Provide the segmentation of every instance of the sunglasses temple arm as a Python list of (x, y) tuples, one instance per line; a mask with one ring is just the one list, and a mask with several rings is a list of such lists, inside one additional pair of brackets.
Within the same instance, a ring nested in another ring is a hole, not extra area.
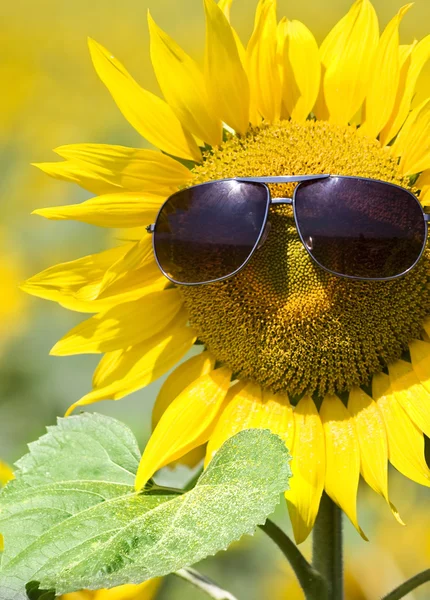
[(428, 224), (430, 221), (430, 214), (424, 213), (424, 219)]
[(146, 229), (147, 233), (151, 234), (154, 233), (155, 228), (155, 224), (151, 224), (147, 226), (146, 225)]

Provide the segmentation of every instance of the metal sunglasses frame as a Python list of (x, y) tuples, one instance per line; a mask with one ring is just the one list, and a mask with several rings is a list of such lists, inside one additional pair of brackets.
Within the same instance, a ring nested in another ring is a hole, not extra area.
[[(313, 261), (321, 268), (335, 276), (361, 281), (389, 281), (404, 276), (414, 268), (421, 258), (426, 247), (428, 236), (428, 228), (426, 227), (422, 249), (417, 259), (408, 269), (401, 273), (390, 277), (372, 278), (360, 277), (343, 274), (329, 269), (323, 265), (315, 258), (305, 242), (301, 233), (296, 213), (296, 195), (301, 183), (314, 180), (333, 178), (361, 180), (382, 183), (389, 186), (401, 189), (414, 198), (422, 212), (424, 225), (428, 224), (430, 220), (430, 214), (425, 213), (421, 204), (414, 194), (402, 186), (381, 180), (361, 177), (327, 174), (314, 174), (310, 175), (273, 176), (255, 177), (242, 177), (213, 180), (185, 189), (197, 188), (219, 182), (228, 181), (259, 183), (266, 187), (267, 197), (266, 208), (262, 226), (252, 250), (242, 265), (233, 272), (225, 276), (202, 282), (182, 282), (174, 279), (165, 272), (160, 263), (156, 252), (154, 235), (152, 240), (154, 256), (158, 267), (164, 276), (174, 284), (187, 286), (204, 285), (221, 281), (231, 278), (244, 269), (252, 257), (256, 249), (259, 248), (267, 225), (270, 206), (283, 205), (292, 205), (294, 219), (301, 242)], [(278, 198), (272, 198), (268, 184), (284, 184), (287, 183), (298, 183), (292, 197)], [(154, 223), (146, 227), (147, 232), (151, 234), (155, 232), (157, 221), (166, 204), (174, 197), (184, 190), (179, 190), (168, 197), (161, 207)]]

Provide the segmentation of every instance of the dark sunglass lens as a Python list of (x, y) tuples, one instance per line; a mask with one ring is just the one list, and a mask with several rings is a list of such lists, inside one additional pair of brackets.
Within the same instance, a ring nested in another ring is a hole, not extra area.
[(338, 274), (361, 278), (377, 279), (393, 277), (404, 273), (413, 266), (420, 256), (426, 239), (426, 225), (421, 208), (416, 198), (406, 190), (392, 185), (370, 180), (341, 177), (332, 177), (325, 179), (303, 183), (296, 189), (295, 204), (295, 211), (298, 228), (304, 243), (312, 256), (325, 268)]
[(176, 193), (165, 203), (157, 219), (154, 234), (154, 245), (156, 256), (163, 271), (176, 282), (188, 284), (208, 282), (231, 275), (244, 264), (252, 252), (261, 234), (264, 225), (269, 203), (268, 189), (263, 184), (227, 180), (199, 185)]

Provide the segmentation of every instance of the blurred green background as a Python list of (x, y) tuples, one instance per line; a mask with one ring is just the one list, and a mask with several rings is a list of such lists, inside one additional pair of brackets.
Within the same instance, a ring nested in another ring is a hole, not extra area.
[[(114, 143), (139, 147), (147, 145), (125, 121), (93, 71), (85, 41), (89, 35), (114, 52), (143, 86), (159, 92), (150, 64), (146, 15), (148, 8), (157, 23), (198, 60), (202, 62), (205, 29), (201, 0), (37, 0), (17, 0), (0, 4), (0, 167), (0, 458), (12, 463), (26, 451), (26, 443), (41, 435), (69, 405), (90, 389), (92, 372), (98, 360), (95, 356), (56, 358), (47, 356), (52, 345), (82, 317), (45, 301), (26, 297), (16, 289), (19, 281), (47, 266), (107, 248), (113, 233), (82, 224), (49, 222), (29, 214), (38, 207), (81, 201), (89, 195), (78, 188), (50, 179), (29, 164), (57, 159), (51, 150), (60, 145), (81, 142)], [(399, 527), (382, 500), (363, 488), (359, 494), (360, 523), (372, 541), (366, 545), (350, 526), (346, 526), (348, 599), (373, 600), (407, 577), (430, 565), (430, 538), (429, 493), (392, 472), (391, 495), (408, 527)], [(301, 598), (290, 571), (272, 544), (259, 534), (205, 562), (200, 568), (239, 596), (239, 600)], [(278, 0), (278, 15), (305, 21), (320, 43), (333, 24), (350, 8), (350, 0), (303, 1)], [(118, 417), (129, 424), (143, 447), (148, 435), (151, 408), (161, 381), (119, 402), (101, 402), (93, 409)], [(429, 33), (430, 0), (418, 0), (401, 25), (401, 43), (409, 43)], [(247, 40), (251, 31), (256, 0), (234, 0), (231, 19), (243, 40)], [(158, 597), (163, 600), (204, 598), (200, 593), (172, 577), (166, 581)], [(374, 0), (382, 29), (404, 0)], [(422, 74), (415, 103), (428, 96), (430, 89), (430, 64)], [(429, 587), (408, 595), (408, 600), (430, 598)], [(184, 469), (163, 475), (168, 480), (186, 478), (190, 475)], [(281, 506), (276, 518), (288, 527), (287, 511)]]

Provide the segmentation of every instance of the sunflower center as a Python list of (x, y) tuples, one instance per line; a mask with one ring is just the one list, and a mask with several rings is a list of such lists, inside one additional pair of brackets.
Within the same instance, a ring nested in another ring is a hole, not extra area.
[[(336, 277), (318, 267), (308, 254), (299, 238), (290, 207), (280, 205), (269, 210), (270, 232), (263, 246), (257, 250), (244, 270), (229, 280), (207, 285), (180, 288), (190, 316), (190, 323), (198, 332), (199, 338), (221, 362), (231, 368), (237, 377), (250, 379), (275, 392), (288, 392), (292, 397), (305, 393), (338, 393), (369, 382), (370, 377), (402, 354), (412, 338), (421, 336), (423, 319), (430, 313), (430, 255), (427, 250), (418, 266), (405, 276), (389, 282), (365, 282)], [(213, 152), (207, 154), (202, 165), (196, 168), (194, 183), (227, 177), (325, 173), (360, 176), (384, 180), (407, 187), (408, 181), (400, 175), (396, 162), (377, 141), (357, 135), (355, 127), (336, 126), (326, 122), (310, 121), (300, 124), (290, 121), (282, 122), (252, 130), (243, 138), (232, 137)], [(293, 185), (270, 185), (273, 197), (292, 196)]]

